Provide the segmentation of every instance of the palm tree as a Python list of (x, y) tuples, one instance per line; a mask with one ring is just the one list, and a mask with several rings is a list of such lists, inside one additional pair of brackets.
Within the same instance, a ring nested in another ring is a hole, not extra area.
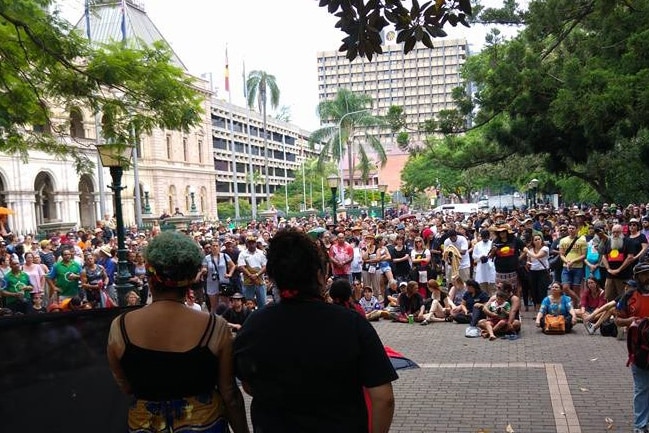
[(254, 70), (249, 73), (246, 83), (248, 91), (247, 98), (247, 104), (251, 109), (256, 101), (260, 112), (263, 116), (264, 142), (265, 165), (266, 185), (266, 202), (268, 207), (270, 200), (270, 191), (269, 173), (268, 150), (267, 115), (266, 109), (267, 107), (267, 92), (270, 91), (270, 102), (272, 108), (277, 108), (279, 103), (280, 93), (279, 89), (277, 85), (275, 76), (260, 70)]
[[(313, 149), (316, 143), (324, 145), (318, 158), (318, 163), (321, 168), (330, 155), (334, 161), (340, 163), (346, 151), (348, 163), (350, 202), (353, 205), (353, 180), (356, 167), (353, 155), (357, 155), (361, 178), (367, 183), (369, 172), (378, 165), (384, 167), (388, 161), (385, 150), (378, 138), (368, 133), (368, 128), (385, 125), (385, 121), (381, 118), (371, 114), (372, 98), (367, 95), (354, 93), (346, 89), (339, 89), (334, 99), (322, 101), (318, 104), (317, 111), (322, 123), (332, 123), (313, 132), (308, 139)], [(368, 150), (372, 151), (378, 160), (378, 164), (371, 161), (368, 155)], [(358, 139), (360, 135), (364, 140)]]

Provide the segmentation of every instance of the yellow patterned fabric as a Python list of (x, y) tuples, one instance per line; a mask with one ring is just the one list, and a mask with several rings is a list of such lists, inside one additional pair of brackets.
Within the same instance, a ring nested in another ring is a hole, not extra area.
[(211, 433), (224, 433), (228, 432), (227, 422), (224, 416), (225, 408), (221, 397), (218, 392), (214, 391), (208, 394), (164, 401), (152, 401), (140, 399), (135, 400), (129, 409), (128, 418), (128, 432), (133, 433), (192, 433), (196, 432)]

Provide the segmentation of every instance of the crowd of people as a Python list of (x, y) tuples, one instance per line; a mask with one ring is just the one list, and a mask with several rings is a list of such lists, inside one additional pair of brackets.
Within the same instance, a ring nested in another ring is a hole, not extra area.
[[(649, 245), (649, 205), (564, 207), (556, 209), (546, 205), (525, 209), (487, 209), (474, 213), (406, 213), (392, 219), (342, 218), (335, 225), (330, 218), (311, 217), (254, 221), (239, 227), (228, 224), (192, 224), (180, 235), (200, 256), (192, 258), (191, 272), (168, 276), (165, 259), (183, 257), (188, 247), (166, 248), (156, 265), (149, 248), (162, 236), (158, 226), (146, 231), (133, 226), (126, 230), (128, 265), (134, 290), (125, 296), (128, 305), (156, 304), (161, 311), (165, 301), (173, 301), (191, 309), (211, 312), (219, 321), (209, 324), (199, 347), (209, 347), (213, 353), (223, 350), (219, 339), (212, 341), (213, 327), (221, 324), (237, 335), (233, 350), (241, 352), (241, 377), (250, 383), (269, 380), (258, 376), (260, 350), (247, 344), (248, 335), (269, 335), (274, 313), (265, 311), (268, 304), (286, 304), (286, 318), (304, 315), (289, 308), (293, 302), (320, 299), (342, 306), (367, 322), (377, 320), (426, 325), (455, 322), (468, 325), (466, 336), (517, 339), (521, 329), (521, 315), (531, 310), (536, 325), (549, 334), (570, 332), (581, 320), (588, 334), (623, 335), (636, 319), (649, 316), (649, 303), (635, 295), (648, 293), (640, 275), (649, 271), (645, 262)], [(8, 232), (0, 244), (0, 267), (4, 313), (25, 314), (73, 309), (110, 307), (116, 304), (116, 236), (110, 221), (98, 221), (95, 228), (55, 234), (37, 242), (32, 235), (16, 236)], [(129, 345), (150, 338), (138, 335), (135, 317), (114, 324), (115, 360), (129, 353)], [(322, 269), (311, 269), (291, 249), (300, 247), (311, 253), (304, 240), (310, 238), (323, 259)], [(260, 405), (256, 418), (274, 424), (268, 414), (275, 410), (273, 393), (252, 390)], [(392, 379), (388, 371), (380, 372), (380, 382), (381, 386)], [(228, 404), (238, 411), (238, 397), (234, 392)], [(161, 288), (180, 288), (165, 296)], [(646, 382), (637, 395), (649, 393)], [(317, 308), (304, 317), (322, 314)], [(382, 387), (377, 401), (387, 397)], [(646, 426), (639, 413), (640, 430)], [(199, 319), (194, 333), (204, 325)], [(373, 421), (385, 424), (380, 417)]]

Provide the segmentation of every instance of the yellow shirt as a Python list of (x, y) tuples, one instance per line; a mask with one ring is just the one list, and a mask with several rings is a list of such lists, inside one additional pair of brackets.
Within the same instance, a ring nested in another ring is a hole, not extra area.
[[(573, 261), (571, 268), (583, 268), (584, 262), (585, 257), (587, 249), (587, 244), (586, 240), (584, 236), (579, 236), (570, 250), (566, 256), (567, 261)], [(560, 240), (559, 245), (559, 250), (564, 254), (573, 241), (574, 240), (570, 236), (566, 236)], [(574, 261), (579, 257), (582, 256), (581, 260), (577, 262)]]

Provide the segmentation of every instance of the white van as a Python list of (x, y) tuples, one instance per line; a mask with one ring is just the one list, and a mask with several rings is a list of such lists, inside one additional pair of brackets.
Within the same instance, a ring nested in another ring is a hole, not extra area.
[(451, 203), (449, 204), (444, 204), (433, 209), (433, 213), (462, 213), (466, 215), (479, 212), (478, 211), (485, 206), (481, 206), (477, 203), (457, 203), (453, 204)]

